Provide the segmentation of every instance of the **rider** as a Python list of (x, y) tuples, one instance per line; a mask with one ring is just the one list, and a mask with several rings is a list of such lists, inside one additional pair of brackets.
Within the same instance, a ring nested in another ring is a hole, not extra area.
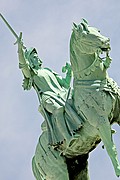
[(49, 134), (48, 139), (49, 137), (49, 144), (54, 145), (58, 144), (64, 140), (69, 141), (75, 130), (81, 127), (81, 123), (80, 118), (74, 110), (74, 109), (69, 107), (71, 106), (67, 104), (66, 109), (65, 107), (66, 101), (69, 95), (69, 90), (72, 74), (71, 66), (67, 63), (66, 64), (67, 73), (65, 78), (60, 77), (58, 74), (47, 68), (42, 68), (42, 62), (39, 58), (37, 52), (35, 48), (31, 48), (28, 50), (24, 47), (21, 38), (22, 40), (22, 35), (21, 33), (17, 41), (18, 45), (19, 67), (21, 69), (24, 76), (23, 85), (24, 90), (29, 90), (33, 87), (36, 91), (40, 102), (39, 110), (40, 112), (43, 116), (45, 120)]

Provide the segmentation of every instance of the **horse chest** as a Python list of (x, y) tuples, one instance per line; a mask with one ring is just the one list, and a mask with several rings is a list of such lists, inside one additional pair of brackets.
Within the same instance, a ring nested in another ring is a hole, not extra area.
[[(100, 122), (101, 116), (106, 117), (108, 118), (110, 115), (114, 105), (114, 100), (110, 94), (110, 93), (104, 90), (101, 90), (101, 85), (100, 87), (95, 83), (93, 88), (91, 84), (91, 87), (83, 88), (85, 87), (76, 86), (74, 92), (74, 100), (75, 106), (77, 110), (78, 114), (83, 115), (85, 119), (89, 121), (89, 123), (95, 127), (97, 127), (98, 123)], [(96, 88), (95, 86), (96, 85)]]

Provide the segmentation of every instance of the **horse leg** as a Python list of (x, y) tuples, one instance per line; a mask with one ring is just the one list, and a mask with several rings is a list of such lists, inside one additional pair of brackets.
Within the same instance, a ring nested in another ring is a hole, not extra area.
[(101, 117), (100, 124), (99, 122), (98, 129), (100, 137), (104, 144), (104, 146), (105, 146), (109, 156), (110, 157), (112, 162), (117, 176), (119, 177), (120, 175), (120, 165), (117, 157), (117, 153), (115, 145), (113, 142), (112, 137), (111, 129), (110, 124), (108, 118)]

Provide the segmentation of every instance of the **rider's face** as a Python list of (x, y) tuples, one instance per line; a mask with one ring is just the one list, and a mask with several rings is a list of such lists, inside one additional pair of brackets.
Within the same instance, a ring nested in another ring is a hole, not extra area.
[(37, 53), (31, 53), (30, 58), (32, 62), (35, 67), (41, 67), (41, 60), (39, 58)]

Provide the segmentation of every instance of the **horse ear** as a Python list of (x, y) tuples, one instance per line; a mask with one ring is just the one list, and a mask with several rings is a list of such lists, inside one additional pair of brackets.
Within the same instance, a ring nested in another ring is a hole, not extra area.
[(78, 30), (76, 31), (82, 32), (83, 30), (83, 26), (81, 24), (77, 25), (73, 22), (73, 29)]
[(85, 31), (89, 32), (88, 26), (88, 22), (84, 19), (83, 18), (81, 23), (83, 26)]
[(83, 23), (84, 23), (88, 25), (88, 21), (86, 19), (82, 18)]
[(76, 28), (78, 27), (73, 21), (73, 27)]

